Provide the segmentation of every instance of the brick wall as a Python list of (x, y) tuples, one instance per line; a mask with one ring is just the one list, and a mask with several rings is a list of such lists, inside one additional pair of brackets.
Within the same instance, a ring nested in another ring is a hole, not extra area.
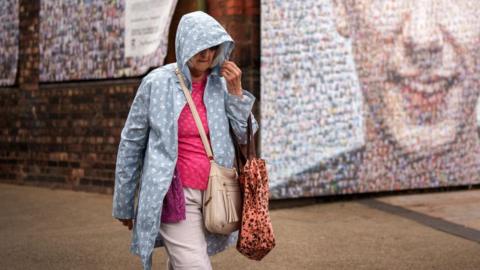
[[(140, 82), (140, 78), (127, 79), (39, 84), (39, 51), (38, 46), (39, 16), (39, 1), (20, 0), (20, 44), (18, 77), (16, 86), (0, 88), (0, 181), (6, 183), (24, 184), (111, 193), (113, 189), (116, 153), (121, 130), (137, 88)], [(180, 18), (184, 13), (201, 8), (214, 16), (226, 27), (238, 44), (232, 58), (244, 71), (244, 86), (259, 97), (259, 1), (203, 1), (181, 0), (178, 5), (171, 27), (171, 39)], [(174, 59), (173, 42), (171, 41), (166, 62), (170, 62)]]
[[(39, 89), (29, 95), (27, 104), (19, 106), (17, 101), (20, 95), (13, 89), (0, 92), (1, 110), (5, 116), (0, 120), (1, 126), (5, 128), (0, 142), (2, 146), (0, 166), (0, 178), (5, 181), (23, 184), (41, 185), (77, 189), (85, 189), (112, 192), (116, 150), (119, 140), (119, 135), (138, 84), (138, 80), (120, 80), (111, 82), (103, 82), (67, 83), (47, 85), (40, 85)], [(30, 108), (30, 113), (19, 113), (24, 106)], [(11, 111), (16, 107), (20, 109)]]

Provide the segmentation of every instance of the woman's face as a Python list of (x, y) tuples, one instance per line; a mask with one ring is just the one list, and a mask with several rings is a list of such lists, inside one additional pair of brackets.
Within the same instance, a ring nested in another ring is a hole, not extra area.
[(201, 51), (195, 55), (188, 61), (188, 65), (190, 69), (191, 73), (197, 76), (204, 73), (211, 68), (213, 62), (217, 54), (218, 46), (215, 46)]

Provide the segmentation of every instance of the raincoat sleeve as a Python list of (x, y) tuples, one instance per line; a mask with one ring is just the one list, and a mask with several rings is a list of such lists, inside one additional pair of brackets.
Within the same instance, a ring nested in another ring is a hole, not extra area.
[(134, 202), (137, 184), (140, 175), (143, 159), (148, 137), (149, 124), (148, 117), (150, 94), (150, 82), (143, 80), (138, 90), (131, 107), (124, 127), (121, 133), (121, 138), (118, 150), (115, 174), (115, 184), (113, 200), (113, 217), (121, 219), (129, 219), (134, 218)]
[(258, 125), (251, 111), (254, 103), (255, 102), (255, 98), (252, 94), (245, 90), (243, 90), (242, 96), (236, 96), (229, 93), (225, 90), (226, 110), (227, 116), (229, 119), (230, 123), (237, 138), (241, 144), (247, 144), (247, 138), (246, 134), (247, 128), (247, 120), (249, 115), (251, 115), (253, 123), (253, 134), (258, 130)]

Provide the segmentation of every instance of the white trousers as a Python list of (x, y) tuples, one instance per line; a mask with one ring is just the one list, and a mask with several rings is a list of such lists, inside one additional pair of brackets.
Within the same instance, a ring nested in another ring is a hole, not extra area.
[(193, 270), (210, 270), (212, 269), (209, 257), (207, 253), (207, 245), (205, 237), (205, 230), (202, 213), (202, 203), (203, 191), (189, 188), (184, 188), (185, 201), (186, 205), (186, 219), (176, 223), (162, 223), (160, 227), (160, 233), (164, 240), (166, 250), (168, 257), (168, 270), (182, 270), (186, 269)]

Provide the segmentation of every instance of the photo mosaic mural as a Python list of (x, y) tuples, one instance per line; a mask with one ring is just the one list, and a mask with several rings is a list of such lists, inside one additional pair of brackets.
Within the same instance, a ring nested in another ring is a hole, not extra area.
[(152, 67), (162, 66), (167, 50), (168, 32), (170, 23), (177, 0), (41, 0), (40, 21), (40, 80), (44, 82), (72, 80), (113, 78), (142, 75)]
[(261, 125), (261, 153), (268, 163), (272, 198), (285, 198), (426, 188), (480, 183), (480, 146), (476, 105), (480, 88), (480, 2), (473, 0), (446, 1), (438, 0), (425, 1), (405, 0), (378, 1), (374, 0), (325, 0), (285, 1), (261, 0)]
[(17, 72), (19, 41), (19, 18), (18, 16), (19, 0), (2, 0), (0, 3), (0, 86), (14, 85)]

